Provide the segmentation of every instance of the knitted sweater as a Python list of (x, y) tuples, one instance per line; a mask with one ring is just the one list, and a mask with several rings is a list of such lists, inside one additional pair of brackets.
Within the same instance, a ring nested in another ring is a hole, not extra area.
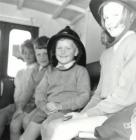
[(24, 107), (25, 105), (25, 109), (28, 108), (30, 107), (28, 106), (33, 106), (35, 105), (35, 101), (34, 96), (35, 90), (38, 84), (39, 84), (43, 77), (45, 72), (47, 69), (47, 67), (45, 67), (41, 69), (39, 69), (39, 65), (37, 63), (33, 69), (28, 79), (27, 84), (25, 87), (24, 91), (25, 91), (21, 98), (20, 103), (21, 101)]
[(71, 69), (62, 71), (56, 68), (54, 68), (48, 67), (50, 68), (46, 71), (42, 81), (40, 83), (36, 90), (35, 98), (36, 100), (36, 104), (38, 107), (40, 103), (43, 102), (45, 103), (42, 105), (46, 106), (46, 103), (49, 102), (55, 102), (60, 104), (61, 106), (62, 104), (62, 111), (65, 110), (76, 110), (82, 108), (88, 102), (90, 94), (90, 85), (89, 76), (87, 71), (86, 68), (83, 67), (78, 65), (74, 65)]
[(86, 112), (89, 116), (96, 115), (108, 115), (117, 112), (126, 107), (134, 103), (136, 103), (136, 45), (136, 35), (134, 32), (130, 31), (124, 35), (120, 41), (119, 41), (113, 46), (111, 58), (110, 58), (106, 68), (107, 69), (105, 72), (107, 81), (106, 83), (101, 85), (101, 91), (99, 92), (99, 96), (101, 100), (97, 103), (97, 105), (87, 110)]
[(100, 59), (101, 70), (100, 74), (100, 78), (97, 88), (94, 93), (94, 94), (89, 102), (86, 106), (82, 111), (83, 112), (87, 112), (85, 111), (97, 105), (100, 101), (104, 99), (106, 95), (104, 95), (109, 93), (109, 91), (107, 91), (111, 89), (106, 87), (110, 87), (111, 86), (109, 82), (109, 75), (107, 74), (109, 69), (109, 66), (111, 62), (111, 60), (113, 53), (113, 47), (112, 47), (110, 48), (109, 48), (105, 50), (104, 51), (101, 56)]
[(35, 62), (34, 64), (30, 64), (32, 65), (26, 67), (26, 69), (23, 69), (19, 71), (18, 72), (15, 78), (14, 82), (15, 86), (14, 99), (15, 102), (19, 102), (21, 100), (23, 93), (24, 95), (25, 89), (26, 87), (29, 79), (34, 67), (36, 66)]

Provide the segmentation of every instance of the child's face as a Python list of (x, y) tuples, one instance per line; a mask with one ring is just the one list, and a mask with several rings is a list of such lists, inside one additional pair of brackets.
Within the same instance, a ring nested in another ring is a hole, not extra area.
[(23, 49), (23, 51), (22, 56), (24, 61), (28, 64), (31, 64), (35, 62), (35, 55), (34, 50), (26, 48), (25, 46)]
[(124, 30), (125, 29), (125, 25), (121, 23), (122, 18), (123, 14), (123, 7), (120, 3), (114, 2), (110, 2), (106, 4), (103, 8), (103, 14), (104, 24), (106, 29), (110, 34), (112, 37), (116, 37), (120, 35)]
[(49, 63), (47, 52), (47, 50), (45, 49), (35, 49), (36, 58), (39, 65), (43, 66), (43, 67), (48, 65)]
[(73, 61), (75, 56), (77, 56), (78, 52), (78, 50), (76, 46), (72, 40), (68, 39), (62, 39), (58, 41), (56, 45), (56, 57), (59, 63), (63, 64), (67, 64), (72, 61)]

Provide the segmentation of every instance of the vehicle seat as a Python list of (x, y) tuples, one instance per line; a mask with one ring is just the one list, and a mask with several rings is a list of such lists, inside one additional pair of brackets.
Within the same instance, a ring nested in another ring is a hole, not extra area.
[(13, 97), (14, 93), (14, 82), (13, 78), (8, 77), (4, 78), (0, 80), (1, 84), (0, 83), (1, 87), (0, 90), (1, 88), (0, 97), (0, 109), (6, 107), (8, 105), (13, 103), (14, 101)]
[(89, 73), (91, 84), (91, 90), (94, 91), (97, 87), (99, 80), (100, 76), (100, 72), (101, 68), (100, 63), (99, 61), (96, 61), (94, 62), (86, 64), (88, 65), (86, 66)]

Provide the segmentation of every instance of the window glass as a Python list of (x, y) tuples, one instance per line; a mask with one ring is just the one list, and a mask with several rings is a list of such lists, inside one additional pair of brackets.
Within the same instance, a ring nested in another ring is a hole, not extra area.
[(26, 67), (24, 62), (23, 61), (21, 57), (21, 47), (20, 47), (23, 42), (28, 39), (31, 39), (31, 33), (28, 31), (16, 29), (12, 29), (10, 33), (9, 40), (9, 46), (8, 61), (8, 67), (7, 72), (8, 76), (15, 77), (17, 72), (22, 69)]

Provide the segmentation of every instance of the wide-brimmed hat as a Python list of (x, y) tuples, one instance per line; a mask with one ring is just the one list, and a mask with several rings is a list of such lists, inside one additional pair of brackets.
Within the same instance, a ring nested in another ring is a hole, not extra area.
[(89, 6), (90, 10), (92, 13), (94, 17), (98, 23), (100, 25), (101, 25), (101, 21), (100, 17), (99, 10), (102, 4), (103, 6), (104, 4), (105, 3), (111, 1), (121, 2), (122, 3), (128, 7), (129, 7), (136, 11), (136, 0), (91, 0)]
[(54, 54), (55, 54), (54, 50), (55, 52), (56, 43), (59, 39), (63, 38), (67, 38), (73, 40), (77, 47), (79, 51), (79, 53), (76, 59), (77, 63), (84, 66), (86, 65), (86, 55), (85, 48), (83, 44), (80, 39), (80, 38), (77, 33), (68, 26), (66, 26), (66, 27), (56, 34), (50, 38), (47, 45), (47, 48), (49, 59), (51, 62), (54, 56), (55, 58)]

